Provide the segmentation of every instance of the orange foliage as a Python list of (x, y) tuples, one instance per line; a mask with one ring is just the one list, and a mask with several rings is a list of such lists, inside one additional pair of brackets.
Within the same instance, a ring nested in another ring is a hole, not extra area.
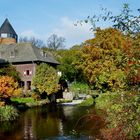
[(18, 88), (18, 83), (14, 81), (15, 80), (11, 77), (7, 76), (1, 76), (0, 79), (0, 98), (10, 98), (10, 97), (19, 95), (21, 93), (21, 89)]

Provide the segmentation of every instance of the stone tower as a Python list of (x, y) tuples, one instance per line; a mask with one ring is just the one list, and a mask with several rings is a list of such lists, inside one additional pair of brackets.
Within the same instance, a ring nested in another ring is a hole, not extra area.
[(11, 25), (8, 19), (6, 18), (4, 22), (0, 28), (0, 44), (10, 44), (17, 43), (18, 37), (15, 31)]

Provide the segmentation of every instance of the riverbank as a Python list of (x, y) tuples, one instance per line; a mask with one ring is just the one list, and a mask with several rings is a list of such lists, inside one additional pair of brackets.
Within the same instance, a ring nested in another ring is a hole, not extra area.
[(11, 98), (12, 105), (19, 109), (25, 108), (29, 108), (38, 106), (42, 106), (51, 102), (47, 99), (37, 100), (36, 100), (31, 97), (26, 97), (28, 98)]

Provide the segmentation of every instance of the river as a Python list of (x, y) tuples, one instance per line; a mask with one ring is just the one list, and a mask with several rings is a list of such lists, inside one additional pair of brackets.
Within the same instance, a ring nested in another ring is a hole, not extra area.
[[(0, 140), (68, 140), (78, 140), (76, 139), (83, 140), (94, 139), (94, 134), (98, 134), (99, 130), (98, 130), (100, 126), (92, 125), (95, 127), (93, 133), (90, 132), (92, 131), (88, 128), (78, 128), (78, 124), (77, 123), (79, 119), (87, 113), (88, 113), (90, 109), (93, 109), (93, 107), (87, 107), (67, 106), (56, 105), (52, 104), (54, 105), (50, 105), (28, 109), (25, 111), (21, 111), (20, 116), (17, 120), (13, 122), (1, 123), (0, 126)], [(79, 133), (74, 133), (76, 132), (72, 130), (75, 128), (77, 129)]]

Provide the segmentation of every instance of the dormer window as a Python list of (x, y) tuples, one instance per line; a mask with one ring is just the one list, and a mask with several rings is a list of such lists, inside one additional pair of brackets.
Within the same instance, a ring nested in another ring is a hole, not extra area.
[(41, 51), (41, 55), (44, 57), (46, 57), (47, 56), (45, 52), (43, 51)]
[(12, 51), (10, 53), (10, 58), (14, 58), (15, 57), (15, 53), (16, 52)]

